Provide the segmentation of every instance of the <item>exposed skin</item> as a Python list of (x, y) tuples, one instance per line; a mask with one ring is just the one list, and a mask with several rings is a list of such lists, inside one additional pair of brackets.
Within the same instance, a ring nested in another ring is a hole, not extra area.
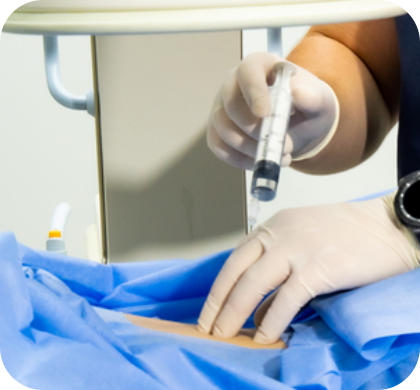
[(337, 132), (327, 147), (316, 156), (310, 159), (293, 163), (294, 168), (308, 173), (323, 174), (341, 171), (357, 165), (373, 154), (397, 120), (399, 107), (400, 66), (397, 34), (394, 18), (373, 21), (315, 26), (311, 28), (302, 40), (290, 54), (288, 59), (313, 73), (326, 82), (334, 89), (340, 103), (340, 119)]
[(236, 336), (229, 338), (223, 338), (208, 334), (199, 331), (195, 325), (157, 319), (155, 318), (149, 318), (127, 314), (126, 313), (126, 318), (135, 325), (149, 329), (162, 332), (176, 334), (189, 337), (193, 337), (231, 344), (243, 347), (255, 349), (283, 349), (287, 347), (284, 342), (280, 340), (272, 344), (268, 345), (259, 344), (253, 341), (252, 338), (255, 332), (255, 329), (243, 329)]

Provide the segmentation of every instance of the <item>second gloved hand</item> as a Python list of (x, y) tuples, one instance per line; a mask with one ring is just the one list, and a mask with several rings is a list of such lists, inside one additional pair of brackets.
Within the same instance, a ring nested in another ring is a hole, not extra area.
[(266, 294), (276, 291), (259, 322), (255, 341), (262, 343), (272, 343), (278, 339), (300, 309), (310, 300), (318, 295), (360, 286), (411, 270), (419, 265), (419, 249), (413, 235), (397, 221), (390, 196), (362, 202), (343, 203), (285, 210), (281, 211), (266, 223), (250, 234), (228, 259), (214, 282), (199, 319), (199, 329), (224, 337), (231, 337), (236, 334)]
[[(254, 53), (247, 57), (231, 74), (222, 87), (215, 100), (207, 126), (207, 141), (210, 148), (219, 158), (232, 165), (244, 169), (252, 169), (256, 152), (262, 118), (270, 114), (271, 108), (269, 93), (269, 86), (274, 80), (273, 68), (275, 64), (285, 60), (271, 53)], [(291, 117), (282, 160), (282, 165), (289, 165), (292, 160), (301, 160), (313, 157), (325, 147), (333, 136), (337, 127), (339, 116), (339, 105), (336, 95), (329, 85), (304, 69), (294, 65), (297, 71), (291, 80), (291, 87), (293, 102), (293, 112)]]

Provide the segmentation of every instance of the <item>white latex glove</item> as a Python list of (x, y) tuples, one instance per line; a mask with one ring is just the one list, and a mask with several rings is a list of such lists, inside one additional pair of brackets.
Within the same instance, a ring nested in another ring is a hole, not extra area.
[(253, 232), (245, 240), (231, 255), (216, 278), (200, 315), (198, 323), (201, 330), (223, 337), (230, 337), (235, 335), (255, 308), (266, 294), (278, 289), (257, 330), (254, 340), (261, 343), (272, 343), (278, 339), (300, 309), (310, 300), (318, 295), (360, 286), (411, 270), (419, 265), (419, 248), (414, 236), (397, 221), (392, 204), (392, 195), (363, 202), (345, 203), (283, 210)]
[[(244, 169), (252, 169), (254, 162), (260, 130), (261, 118), (270, 114), (271, 107), (268, 87), (274, 82), (272, 71), (274, 64), (285, 59), (271, 53), (255, 53), (248, 56), (231, 74), (220, 90), (215, 100), (207, 126), (207, 140), (209, 148), (221, 159), (234, 166)], [(297, 70), (291, 81), (291, 86), (294, 110), (291, 117), (282, 160), (282, 166), (289, 165), (292, 160), (300, 160), (313, 157), (323, 149), (331, 139), (337, 127), (339, 116), (339, 105), (336, 95), (329, 85), (304, 69), (294, 65)]]

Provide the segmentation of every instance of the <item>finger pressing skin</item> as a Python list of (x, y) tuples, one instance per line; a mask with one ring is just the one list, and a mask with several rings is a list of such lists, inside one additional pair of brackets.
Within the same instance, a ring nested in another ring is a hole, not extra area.
[(198, 325), (199, 329), (207, 333), (211, 331), (215, 321), (227, 297), (241, 275), (260, 257), (263, 252), (263, 248), (261, 244), (258, 240), (248, 240), (233, 252), (224, 265), (218, 275), (212, 287), (198, 319)]
[[(236, 335), (252, 312), (265, 295), (276, 288), (279, 285), (288, 277), (290, 269), (288, 262), (279, 260), (280, 255), (278, 251), (272, 251), (263, 255), (261, 259), (256, 262), (242, 275), (229, 295), (215, 323), (213, 332), (216, 336), (228, 338)], [(275, 269), (272, 268), (274, 263)]]
[(276, 295), (277, 291), (276, 289), (274, 292), (273, 292), (263, 301), (254, 314), (254, 324), (257, 329), (260, 325), (267, 311), (271, 305)]
[(224, 85), (221, 92), (221, 98), (223, 106), (229, 118), (242, 130), (255, 139), (258, 139), (259, 135), (259, 125), (260, 119), (253, 115), (243, 96), (239, 86), (235, 77), (231, 77)]
[(282, 58), (270, 53), (254, 53), (246, 58), (237, 70), (237, 81), (243, 96), (246, 102), (250, 108), (253, 115), (259, 118), (269, 115), (271, 107), (267, 78), (272, 69), (273, 65)]
[(309, 300), (313, 298), (311, 292), (306, 289), (305, 285), (301, 283), (299, 275), (296, 273), (292, 273), (288, 280), (280, 287), (277, 293), (265, 315), (254, 337), (254, 341), (263, 344), (270, 344), (278, 340), (282, 334), (299, 311)]
[(238, 151), (254, 160), (258, 144), (257, 141), (252, 138), (242, 131), (234, 122), (230, 120), (225, 111), (221, 106), (220, 108), (213, 112), (212, 118), (213, 122), (212, 124), (218, 135), (226, 144)]
[(234, 149), (225, 143), (218, 135), (214, 127), (210, 124), (207, 131), (207, 144), (209, 148), (218, 158), (235, 167), (242, 169), (252, 169), (255, 160)]

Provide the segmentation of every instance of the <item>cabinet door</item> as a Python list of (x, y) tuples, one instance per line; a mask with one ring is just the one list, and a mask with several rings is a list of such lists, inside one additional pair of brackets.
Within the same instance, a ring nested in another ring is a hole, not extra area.
[(235, 246), (244, 232), (244, 197), (243, 172), (219, 161), (206, 147), (205, 127), (215, 94), (231, 70), (241, 60), (241, 40), (240, 31), (232, 32), (114, 36), (96, 36), (94, 47), (96, 88), (99, 110), (97, 121), (101, 184), (102, 222), (105, 258), (111, 262), (169, 258), (192, 258)]

